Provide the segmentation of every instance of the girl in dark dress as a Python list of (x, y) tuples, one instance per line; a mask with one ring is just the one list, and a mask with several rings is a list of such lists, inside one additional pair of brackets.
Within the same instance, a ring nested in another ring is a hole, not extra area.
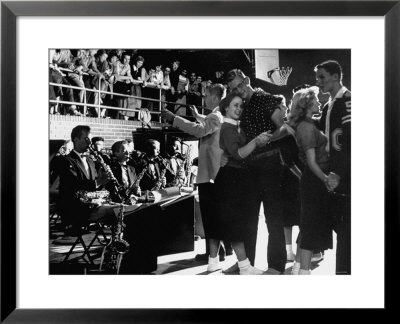
[(215, 182), (219, 204), (219, 209), (217, 213), (217, 225), (216, 232), (218, 237), (214, 238), (210, 238), (210, 254), (208, 271), (218, 270), (218, 248), (221, 239), (231, 241), (232, 246), (238, 259), (239, 270), (241, 275), (250, 275), (263, 274), (262, 270), (253, 267), (250, 263), (247, 257), (244, 242), (248, 225), (248, 214), (255, 202), (253, 201), (257, 194), (252, 178), (243, 160), (248, 156), (258, 147), (267, 144), (272, 135), (268, 133), (263, 133), (250, 142), (246, 144), (246, 136), (239, 126), (239, 118), (242, 112), (242, 98), (235, 94), (230, 94), (220, 102), (220, 109), (221, 113), (224, 117), (224, 121), (221, 127), (220, 134), (220, 146), (228, 160), (227, 164), (223, 167), (221, 167), (216, 177)]
[(312, 255), (314, 250), (324, 250), (332, 248), (332, 230), (329, 212), (327, 209), (328, 188), (329, 189), (327, 170), (328, 164), (328, 155), (326, 151), (327, 139), (323, 133), (319, 131), (312, 120), (312, 116), (319, 113), (320, 103), (318, 99), (318, 90), (317, 86), (297, 91), (294, 95), (289, 120), (290, 124), (294, 126), (296, 130), (296, 136), (300, 158), (304, 165), (304, 170), (301, 178), (300, 185), (301, 212), (300, 219), (300, 232), (297, 244), (297, 250), (296, 261), (293, 266), (292, 274), (311, 274), (310, 269)]

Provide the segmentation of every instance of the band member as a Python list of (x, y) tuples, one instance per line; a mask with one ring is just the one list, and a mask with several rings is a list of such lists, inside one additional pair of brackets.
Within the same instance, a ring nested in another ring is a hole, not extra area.
[(108, 165), (110, 165), (111, 161), (111, 159), (109, 155), (104, 153), (103, 151), (104, 147), (104, 138), (102, 137), (93, 137), (91, 141), (91, 146), (93, 150), (90, 154), (90, 158), (95, 162), (97, 172), (101, 168), (101, 164), (99, 162), (100, 158)]
[(141, 190), (153, 190), (157, 185), (161, 185), (161, 187), (165, 187), (167, 182), (165, 176), (167, 167), (169, 168), (164, 162), (160, 155), (160, 143), (156, 140), (152, 139), (148, 139), (145, 143), (145, 148), (144, 146), (145, 153), (143, 157), (140, 162), (138, 173), (144, 169), (142, 168), (147, 168), (140, 182), (140, 186)]
[(65, 223), (71, 225), (74, 230), (90, 222), (100, 221), (107, 222), (111, 222), (116, 218), (112, 208), (105, 206), (94, 206), (89, 204), (85, 204), (79, 197), (79, 190), (90, 191), (95, 191), (100, 189), (112, 179), (110, 173), (102, 169), (97, 172), (94, 163), (88, 156), (87, 151), (91, 143), (90, 138), (90, 126), (80, 125), (73, 128), (71, 135), (71, 139), (74, 144), (74, 148), (69, 154), (64, 157), (59, 169), (60, 175), (60, 179), (58, 209), (62, 218)]
[[(207, 115), (200, 115), (195, 107), (190, 107), (197, 121), (196, 123), (175, 115), (171, 112), (166, 110), (162, 113), (164, 117), (169, 122), (175, 127), (200, 139), (198, 170), (196, 181), (198, 187), (201, 213), (205, 233), (206, 243), (206, 253), (197, 255), (196, 259), (201, 260), (205, 260), (209, 259), (209, 249), (210, 245), (209, 240), (216, 237), (215, 230), (216, 230), (215, 217), (218, 203), (216, 197), (216, 193), (214, 181), (220, 167), (220, 162), (222, 151), (219, 146), (220, 129), (223, 121), (223, 117), (219, 110), (219, 104), (221, 100), (225, 95), (225, 87), (220, 84), (216, 84), (206, 89), (205, 96), (205, 101), (206, 109), (211, 112)], [(216, 271), (221, 266), (217, 264), (210, 264), (207, 271)], [(230, 243), (225, 245), (226, 250), (226, 254), (232, 254)], [(225, 257), (225, 250), (220, 246), (220, 256)]]
[[(137, 177), (135, 169), (133, 166), (128, 164), (129, 157), (128, 144), (124, 141), (117, 141), (112, 145), (112, 149), (113, 155), (116, 159), (110, 165), (112, 173), (117, 180), (120, 186), (122, 186), (126, 192), (132, 187), (132, 191), (131, 193), (137, 196), (141, 195), (140, 189), (137, 185), (135, 189), (131, 186), (135, 186), (135, 181)], [(119, 202), (120, 199), (114, 193), (111, 200)]]
[(167, 143), (167, 160), (169, 161), (169, 165), (172, 172), (167, 172), (166, 174), (167, 184), (173, 186), (178, 186), (183, 185), (186, 179), (185, 170), (184, 171), (185, 165), (185, 158), (182, 154), (182, 148), (181, 141), (176, 137), (170, 139)]
[(336, 274), (351, 274), (351, 207), (350, 203), (351, 183), (351, 93), (342, 83), (343, 74), (341, 65), (336, 61), (330, 60), (317, 65), (314, 70), (316, 74), (317, 85), (323, 93), (330, 93), (330, 99), (325, 105), (323, 109), (320, 121), (320, 128), (328, 138), (326, 149), (329, 155), (329, 167), (331, 172), (329, 175), (329, 181), (330, 185), (334, 186), (334, 192), (330, 195), (331, 207), (336, 222), (335, 229), (337, 236), (336, 269)]

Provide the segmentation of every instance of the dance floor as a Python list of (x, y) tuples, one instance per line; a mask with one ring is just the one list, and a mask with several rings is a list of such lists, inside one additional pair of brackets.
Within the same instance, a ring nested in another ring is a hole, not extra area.
[[(207, 261), (197, 261), (195, 258), (196, 254), (201, 254), (205, 252), (205, 239), (200, 239), (195, 242), (195, 251), (168, 255), (158, 257), (157, 270), (151, 273), (153, 275), (226, 275), (221, 270), (214, 272), (207, 272)], [(53, 225), (51, 228), (51, 236), (49, 246), (50, 270), (50, 274), (99, 274), (98, 270), (102, 248), (102, 246), (96, 242), (91, 251), (95, 255), (94, 266), (89, 266), (81, 259), (68, 263), (61, 263), (72, 244), (63, 244), (62, 241), (57, 243), (57, 238), (62, 237), (63, 232), (57, 232)], [(261, 269), (267, 269), (267, 248), (268, 234), (262, 209), (260, 213), (256, 253), (255, 266)], [(335, 275), (335, 249), (325, 251), (324, 259), (312, 263), (312, 275)], [(222, 265), (223, 269), (228, 268), (236, 262), (236, 255), (227, 256)], [(298, 228), (296, 225), (293, 229), (293, 246), (294, 252), (296, 247), (295, 241), (298, 233)], [(294, 262), (287, 262), (285, 274), (289, 275)], [(94, 234), (91, 233), (84, 235), (85, 242), (89, 242)], [(71, 255), (70, 259), (74, 259), (79, 253), (75, 253)], [(334, 248), (336, 245), (336, 237), (334, 233)], [(79, 252), (79, 245), (75, 250)], [(238, 275), (236, 273), (228, 275)]]

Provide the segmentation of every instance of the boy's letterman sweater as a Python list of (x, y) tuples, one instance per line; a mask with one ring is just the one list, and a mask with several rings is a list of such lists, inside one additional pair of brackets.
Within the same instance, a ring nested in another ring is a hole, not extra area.
[(334, 99), (327, 102), (324, 106), (320, 120), (320, 130), (324, 132), (329, 138), (328, 147), (330, 166), (330, 171), (339, 175), (341, 179), (340, 184), (336, 190), (338, 192), (346, 194), (350, 194), (351, 184), (351, 118), (351, 92), (343, 86)]

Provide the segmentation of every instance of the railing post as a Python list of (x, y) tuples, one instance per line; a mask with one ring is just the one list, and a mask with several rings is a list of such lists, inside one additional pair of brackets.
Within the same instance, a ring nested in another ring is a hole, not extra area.
[(100, 109), (101, 103), (101, 78), (99, 78), (98, 93), (98, 118), (101, 118), (101, 107)]
[(84, 99), (84, 103), (85, 105), (83, 107), (83, 112), (84, 116), (87, 116), (87, 105), (86, 107), (87, 101), (87, 93), (85, 83), (84, 86), (84, 97), (83, 95)]
[(160, 88), (159, 91), (159, 113), (160, 111), (159, 119), (160, 124), (161, 122), (161, 118), (162, 104), (161, 99), (162, 101), (162, 88)]

